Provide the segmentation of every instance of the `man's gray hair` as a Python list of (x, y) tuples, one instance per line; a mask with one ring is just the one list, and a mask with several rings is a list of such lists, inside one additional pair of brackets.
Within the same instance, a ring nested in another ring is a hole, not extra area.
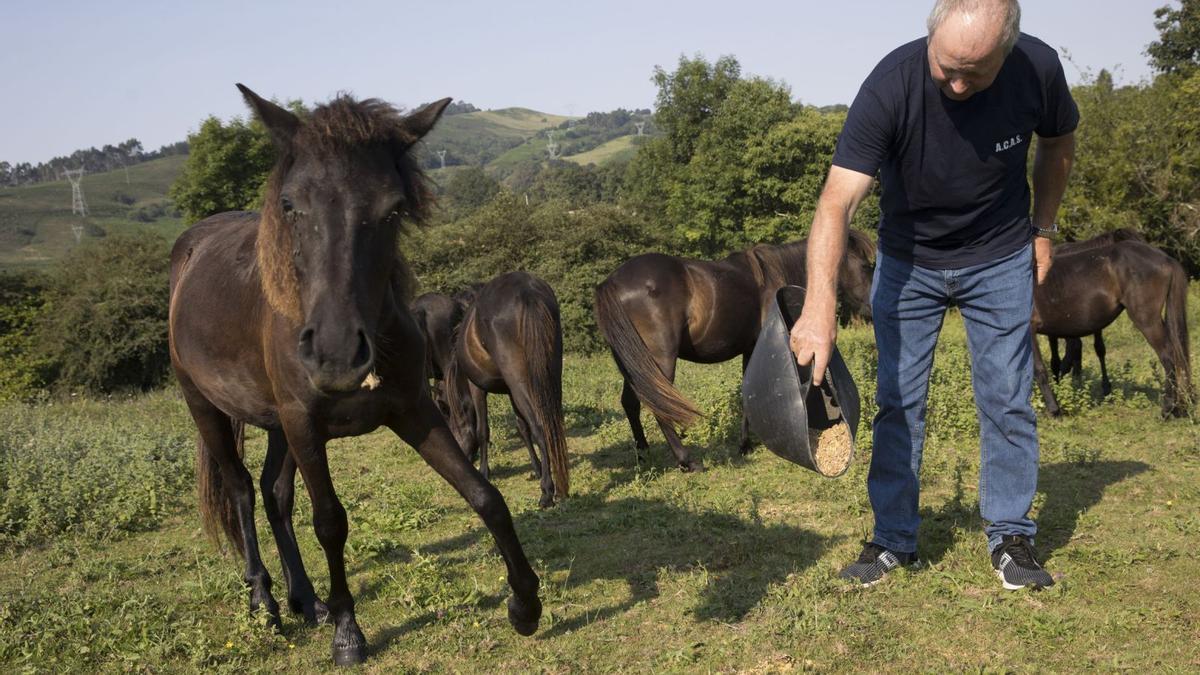
[(937, 0), (937, 1), (927, 20), (928, 35), (931, 37), (949, 15), (959, 12), (966, 12), (971, 13), (980, 11), (997, 10), (1003, 13), (1003, 24), (1001, 36), (1001, 43), (1006, 56), (1013, 48), (1020, 34), (1020, 18), (1021, 12), (1018, 0)]

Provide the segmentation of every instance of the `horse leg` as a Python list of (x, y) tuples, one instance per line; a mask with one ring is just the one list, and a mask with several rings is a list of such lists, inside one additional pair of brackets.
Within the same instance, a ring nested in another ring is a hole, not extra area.
[[(739, 451), (742, 456), (748, 455), (753, 449), (753, 444), (750, 438), (749, 422), (744, 409), (742, 410), (741, 432), (741, 438), (739, 447)], [(751, 356), (750, 351), (742, 355), (742, 374), (744, 379), (746, 370)]]
[(1040, 345), (1037, 339), (1037, 335), (1031, 328), (1030, 335), (1032, 342), (1032, 350), (1035, 382), (1038, 386), (1046, 406), (1047, 413), (1055, 418), (1061, 414), (1061, 409), (1051, 388), (1049, 383), (1045, 365), (1040, 350)]
[[(541, 449), (541, 463), (534, 459), (535, 470), (539, 477), (541, 492), (539, 503), (540, 508), (548, 508), (554, 505), (555, 488), (551, 472), (548, 445), (546, 438), (546, 430), (535, 424), (526, 426), (532, 440), (530, 446), (531, 458), (534, 454), (533, 449), (534, 442)], [(536, 422), (539, 418), (535, 413), (534, 403), (528, 391), (521, 386), (512, 388), (510, 395), (514, 409), (517, 413), (519, 419), (526, 419), (533, 418)]]
[(1102, 377), (1102, 396), (1106, 397), (1110, 395), (1112, 391), (1112, 385), (1107, 372), (1105, 356), (1106, 356), (1106, 349), (1102, 335), (1102, 331), (1097, 331), (1094, 335), (1094, 345), (1095, 353), (1099, 361)]
[(1166, 326), (1161, 314), (1161, 305), (1152, 307), (1153, 303), (1143, 302), (1132, 305), (1126, 304), (1126, 309), (1131, 319), (1156, 353), (1164, 369), (1164, 387), (1162, 413), (1164, 418), (1177, 414), (1178, 406), (1174, 356), (1167, 333)]
[(288, 606), (293, 613), (303, 615), (309, 625), (321, 624), (328, 619), (328, 608), (317, 597), (301, 558), (292, 523), (294, 501), (296, 465), (288, 452), (286, 437), (281, 430), (270, 430), (268, 434), (268, 447), (260, 481), (260, 488), (263, 495), (264, 507), (281, 559), (284, 576), (288, 590)]
[(316, 535), (325, 553), (330, 575), (330, 592), (327, 602), (329, 616), (335, 626), (331, 652), (336, 665), (360, 664), (366, 659), (367, 643), (356, 621), (353, 598), (349, 590), (345, 571), (344, 548), (348, 533), (346, 512), (335, 492), (329, 470), (325, 445), (306, 420), (284, 421), (284, 430), (295, 461), (302, 475), (313, 506), (313, 518)]
[(515, 413), (517, 430), (528, 451), (535, 478), (540, 478), (542, 471), (541, 464), (538, 458), (533, 442), (529, 423), (522, 414), (511, 394), (510, 395), (510, 403)]
[(1053, 336), (1047, 336), (1050, 350), (1050, 371), (1057, 382), (1063, 374), (1063, 365), (1059, 355), (1058, 342), (1058, 338)]
[(490, 441), (490, 430), (487, 405), (487, 393), (472, 383), (469, 386), (472, 405), (475, 411), (476, 440), (479, 456), (479, 469), (481, 474), (485, 479), (489, 479), (490, 474), (488, 456)]
[(640, 417), (641, 403), (628, 379), (624, 379), (622, 393), (621, 402), (628, 419), (635, 441), (635, 449), (638, 461), (642, 460), (642, 451), (649, 447)]
[[(685, 472), (704, 472), (703, 461), (691, 459), (689, 450), (683, 444), (679, 436), (671, 424), (655, 415), (656, 419), (669, 447), (674, 455), (681, 470)], [(657, 364), (668, 381), (674, 384), (674, 379), (677, 357), (673, 355), (654, 357)]]
[(530, 566), (515, 532), (510, 512), (500, 492), (476, 471), (457, 446), (444, 421), (428, 397), (422, 395), (416, 407), (389, 421), (388, 425), (407, 443), (415, 448), (420, 456), (462, 496), (479, 516), (493, 536), (506, 565), (509, 583), (514, 595), (508, 602), (508, 619), (518, 633), (527, 636), (536, 631), (542, 608), (538, 598), (539, 578)]
[[(187, 404), (207, 453), (207, 457), (200, 460), (216, 462), (225, 499), (234, 511), (233, 517), (240, 532), (241, 553), (245, 562), (244, 581), (249, 589), (249, 608), (252, 613), (262, 608), (267, 612), (269, 625), (277, 629), (281, 627), (279, 606), (271, 594), (271, 578), (260, 556), (254, 513), (254, 494), (253, 481), (242, 460), (240, 449), (243, 440), (236, 435), (233, 421), (185, 382), (181, 382)], [(209, 467), (201, 466), (198, 471), (206, 471)]]
[(1071, 374), (1077, 382), (1082, 376), (1082, 343), (1081, 338), (1071, 337), (1064, 340), (1065, 346), (1065, 351), (1064, 360), (1062, 364), (1062, 375)]

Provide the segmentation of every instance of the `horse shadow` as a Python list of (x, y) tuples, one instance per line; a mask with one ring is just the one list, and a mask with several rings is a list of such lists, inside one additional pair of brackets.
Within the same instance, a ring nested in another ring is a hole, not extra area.
[[(1037, 515), (1038, 532), (1036, 538), (1038, 553), (1044, 563), (1073, 538), (1081, 515), (1100, 502), (1107, 488), (1150, 469), (1150, 465), (1136, 461), (1070, 461), (1044, 465), (1039, 468), (1039, 491), (1046, 497)], [(922, 557), (932, 564), (937, 564), (962, 536), (977, 536), (983, 529), (977, 498), (966, 499), (962, 467), (955, 470), (955, 490), (951, 498), (940, 508), (921, 508), (922, 521), (919, 534)]]
[[(704, 579), (700, 600), (690, 611), (699, 620), (738, 622), (760, 603), (772, 586), (812, 566), (840, 537), (825, 536), (794, 526), (764, 523), (754, 515), (748, 520), (731, 514), (696, 512), (660, 501), (631, 497), (608, 501), (599, 493), (576, 496), (548, 511), (527, 511), (513, 519), (529, 558), (546, 561), (542, 583), (559, 586), (554, 595), (598, 581), (617, 580), (624, 582), (628, 597), (556, 623), (539, 635), (552, 637), (625, 612), (662, 594), (660, 575), (665, 572), (675, 575), (699, 575)], [(421, 548), (423, 553), (453, 557), (489, 536), (484, 528), (477, 529)]]

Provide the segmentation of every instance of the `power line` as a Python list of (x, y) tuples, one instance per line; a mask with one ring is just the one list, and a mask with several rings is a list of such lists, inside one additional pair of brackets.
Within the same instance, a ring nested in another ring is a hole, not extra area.
[(64, 173), (72, 185), (72, 213), (85, 217), (88, 215), (88, 209), (84, 197), (81, 184), (81, 179), (85, 169), (81, 168), (72, 170), (70, 169), (64, 170)]

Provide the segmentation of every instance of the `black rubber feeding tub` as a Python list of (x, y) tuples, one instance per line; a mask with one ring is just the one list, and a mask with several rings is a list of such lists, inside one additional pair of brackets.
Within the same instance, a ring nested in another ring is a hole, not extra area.
[(840, 353), (835, 347), (822, 386), (812, 387), (812, 367), (799, 367), (789, 345), (790, 330), (804, 305), (805, 290), (797, 286), (784, 286), (777, 292), (773, 306), (769, 310), (743, 379), (742, 393), (744, 409), (752, 430), (774, 454), (829, 478), (844, 474), (853, 459), (854, 445), (861, 410), (859, 392)]

